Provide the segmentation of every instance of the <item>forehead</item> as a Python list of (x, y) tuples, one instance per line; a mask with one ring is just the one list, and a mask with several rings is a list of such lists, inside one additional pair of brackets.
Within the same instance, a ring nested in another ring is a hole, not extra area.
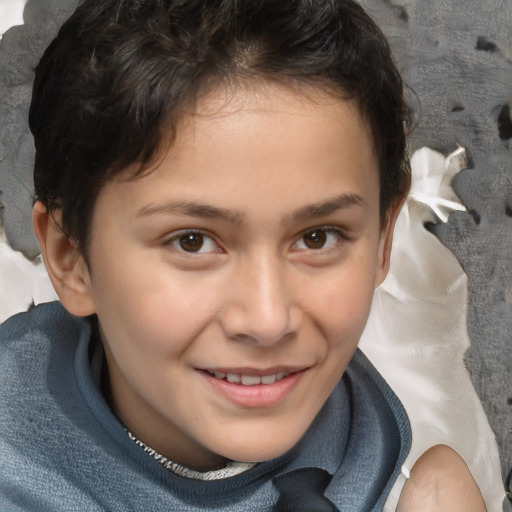
[(273, 198), (280, 203), (289, 203), (289, 209), (297, 209), (304, 203), (321, 203), (325, 198), (343, 194), (368, 195), (368, 202), (378, 202), (378, 168), (370, 132), (359, 111), (356, 103), (332, 95), (316, 87), (295, 87), (267, 83), (240, 87), (221, 87), (200, 98), (190, 110), (182, 113), (175, 138), (142, 175), (132, 180), (133, 169), (128, 169), (105, 188), (110, 189), (114, 186), (121, 201), (128, 201), (137, 211), (157, 205), (168, 198), (176, 199), (178, 195), (194, 201), (225, 206), (239, 210), (256, 211)]
[[(265, 142), (265, 131), (296, 127), (293, 132), (302, 132), (300, 139), (303, 144), (313, 139), (311, 131), (316, 131), (316, 144), (322, 136), (326, 142), (341, 132), (346, 136), (368, 139), (372, 134), (359, 112), (359, 106), (357, 102), (344, 97), (342, 91), (335, 91), (330, 88), (306, 84), (253, 80), (246, 83), (235, 82), (224, 86), (219, 86), (197, 100), (192, 107), (183, 111), (177, 131), (178, 139), (190, 141), (190, 135), (194, 132), (199, 133), (202, 129), (234, 128), (238, 123), (245, 131), (252, 130), (258, 141)], [(304, 131), (306, 123), (312, 130)], [(281, 133), (285, 138), (289, 132)], [(219, 137), (225, 132), (221, 131)]]

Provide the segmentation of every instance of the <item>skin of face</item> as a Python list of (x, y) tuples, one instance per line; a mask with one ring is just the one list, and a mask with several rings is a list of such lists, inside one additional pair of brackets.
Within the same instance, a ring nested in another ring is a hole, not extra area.
[[(275, 84), (255, 87), (220, 88), (198, 100), (195, 111), (184, 114), (174, 141), (143, 176), (131, 180), (132, 168), (106, 184), (99, 193), (92, 220), (88, 262), (80, 258), (66, 262), (80, 280), (81, 303), (72, 287), (60, 287), (62, 303), (73, 313), (98, 315), (109, 371), (110, 406), (130, 431), (160, 453), (189, 467), (205, 470), (222, 466), (226, 460), (261, 461), (275, 458), (292, 448), (306, 431), (345, 370), (355, 350), (369, 314), (374, 288), (382, 282), (388, 270), (392, 230), (398, 206), (383, 223), (379, 215), (379, 173), (371, 137), (356, 105), (313, 88), (296, 89)], [(245, 375), (245, 380), (265, 377), (275, 383), (250, 386), (228, 382), (222, 374)]]

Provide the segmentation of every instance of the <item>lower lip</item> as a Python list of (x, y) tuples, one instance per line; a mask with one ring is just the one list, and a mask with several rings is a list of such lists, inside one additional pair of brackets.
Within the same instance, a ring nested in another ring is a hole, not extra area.
[(247, 386), (235, 383), (230, 383), (226, 380), (216, 378), (204, 371), (203, 374), (214, 389), (234, 403), (239, 406), (250, 408), (272, 407), (284, 400), (293, 390), (299, 382), (305, 372), (303, 370), (289, 375), (280, 380), (270, 384), (262, 384), (251, 386)]

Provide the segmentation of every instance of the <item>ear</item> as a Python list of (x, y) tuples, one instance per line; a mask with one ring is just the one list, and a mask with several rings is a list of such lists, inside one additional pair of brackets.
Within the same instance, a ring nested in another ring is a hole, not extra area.
[(76, 244), (65, 235), (60, 226), (61, 210), (49, 213), (41, 202), (37, 201), (33, 210), (33, 228), (41, 250), (46, 269), (55, 290), (65, 308), (71, 313), (78, 316), (87, 316), (95, 312), (95, 307), (91, 295), (89, 271), (87, 264), (76, 248)]
[(382, 284), (389, 271), (394, 229), (396, 224), (397, 219), (404, 203), (405, 199), (395, 202), (388, 210), (382, 226), (380, 236), (378, 252), (377, 269), (374, 285), (375, 288)]

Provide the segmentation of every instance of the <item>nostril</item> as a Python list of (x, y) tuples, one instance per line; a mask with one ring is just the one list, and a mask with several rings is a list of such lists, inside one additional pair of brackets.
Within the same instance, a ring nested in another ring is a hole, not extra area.
[(240, 342), (256, 344), (263, 346), (271, 346), (291, 340), (300, 328), (301, 324), (300, 316), (300, 312), (286, 306), (269, 311), (264, 308), (245, 309), (237, 306), (233, 306), (228, 309), (224, 310), (220, 318), (222, 330), (229, 339)]

